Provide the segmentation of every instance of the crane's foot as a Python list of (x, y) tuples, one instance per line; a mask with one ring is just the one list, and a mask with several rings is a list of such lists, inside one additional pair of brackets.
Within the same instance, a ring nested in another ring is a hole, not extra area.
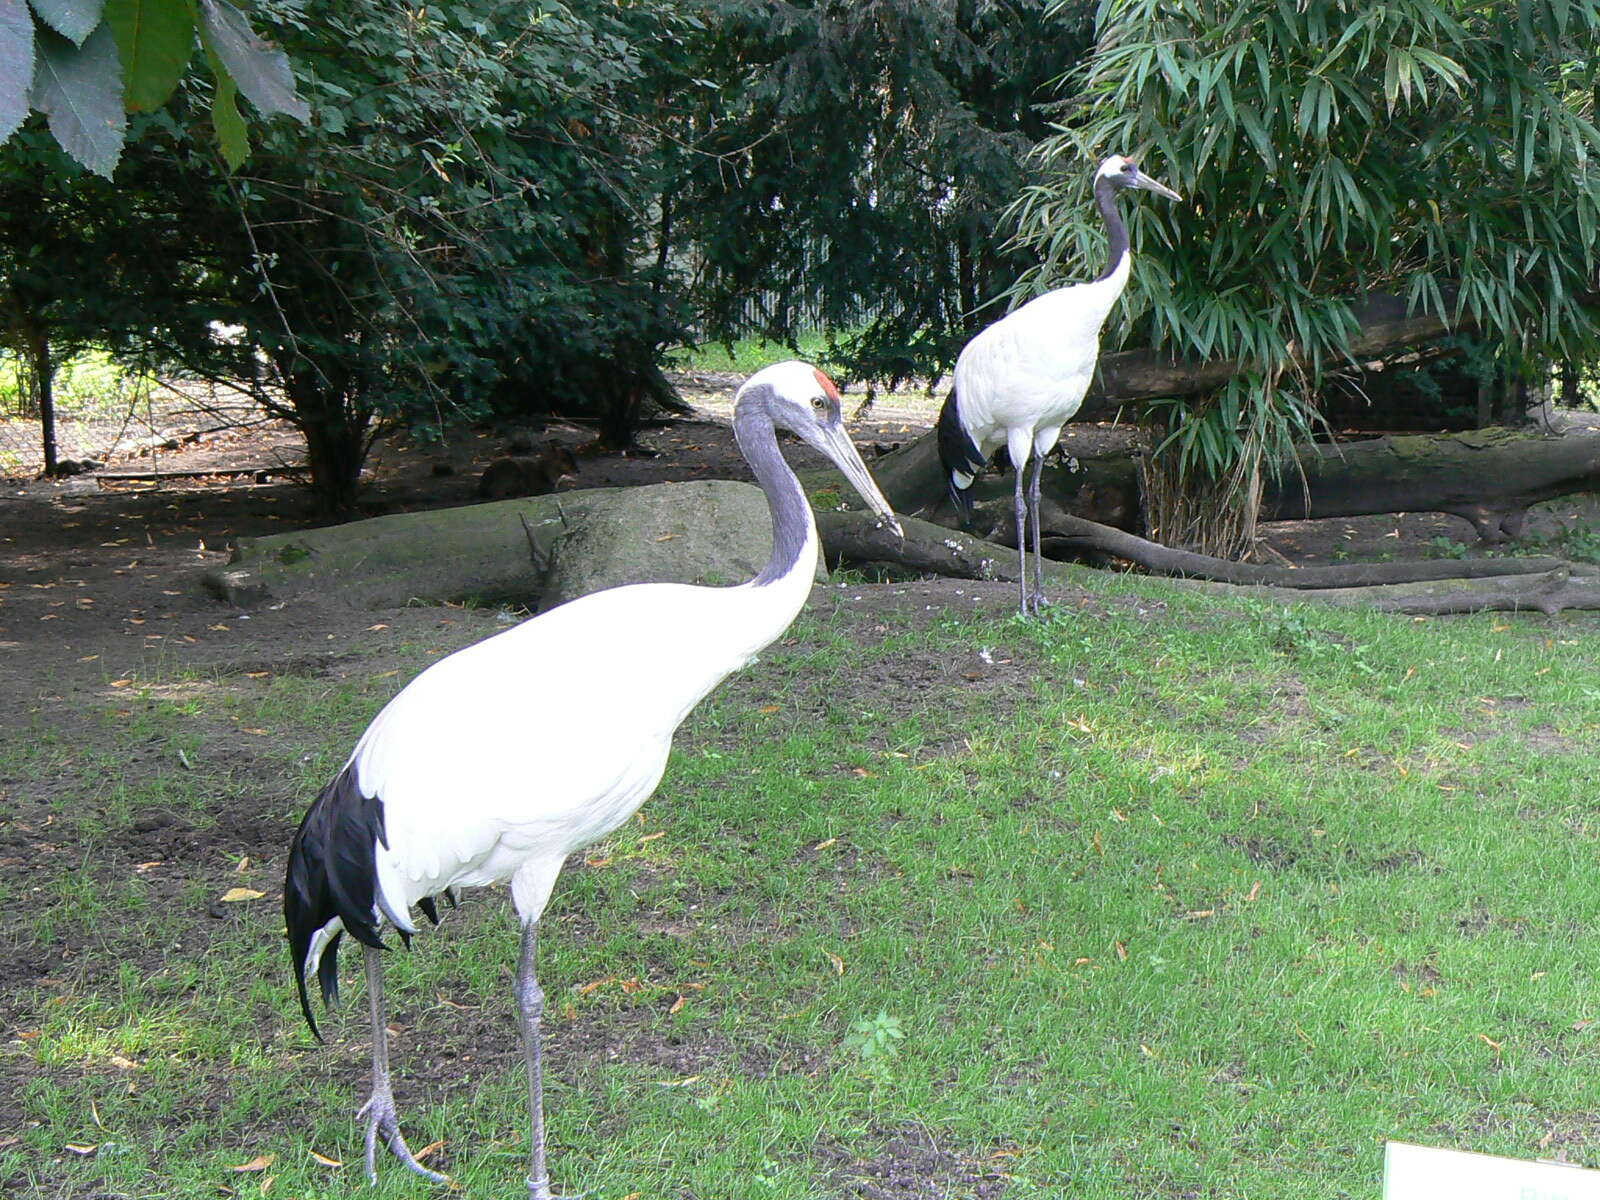
[(357, 1118), (366, 1120), (365, 1157), (366, 1170), (369, 1183), (376, 1185), (376, 1141), (381, 1134), (387, 1150), (412, 1172), (432, 1182), (444, 1184), (452, 1183), (449, 1177), (424, 1167), (414, 1156), (399, 1129), (397, 1113), (392, 1094), (386, 1091), (376, 1091), (357, 1112)]
[(555, 1193), (551, 1191), (548, 1178), (536, 1180), (530, 1177), (527, 1181), (530, 1191), (530, 1200), (585, 1200), (587, 1193), (580, 1193), (569, 1195)]

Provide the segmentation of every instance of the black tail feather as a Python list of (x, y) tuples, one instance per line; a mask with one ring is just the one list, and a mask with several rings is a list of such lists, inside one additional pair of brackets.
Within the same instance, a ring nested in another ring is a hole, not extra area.
[[(309, 999), (305, 960), (315, 934), (337, 917), (357, 942), (380, 949), (386, 948), (379, 935), (375, 854), (377, 844), (387, 845), (381, 799), (361, 795), (353, 767), (348, 766), (315, 798), (290, 845), (284, 892), (284, 912), (293, 969), (303, 1013), (314, 1036), (320, 1037)], [(315, 970), (325, 1004), (331, 1007), (338, 1003), (337, 951), (341, 935), (335, 931), (325, 947)]]
[(956, 511), (963, 529), (970, 529), (973, 519), (973, 507), (970, 487), (966, 489), (959, 488), (956, 484), (954, 478), (950, 477), (948, 481), (948, 492), (953, 506)]
[[(337, 932), (330, 938), (318, 964), (318, 979), (325, 1005), (331, 1008), (337, 1007), (339, 999), (337, 967), (338, 948), (343, 935)], [(320, 1040), (320, 1034), (313, 1016), (301, 966), (296, 972), (302, 1009), (314, 1035)]]
[(955, 481), (955, 473), (967, 474), (975, 479), (984, 471), (986, 463), (979, 449), (962, 423), (956, 389), (952, 388), (941, 410), (937, 425), (937, 445), (941, 463), (945, 471), (951, 501), (964, 526), (970, 525), (972, 517), (971, 490), (958, 487)]

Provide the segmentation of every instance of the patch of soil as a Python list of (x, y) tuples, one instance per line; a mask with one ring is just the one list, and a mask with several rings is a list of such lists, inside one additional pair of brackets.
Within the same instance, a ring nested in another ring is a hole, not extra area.
[(811, 1149), (818, 1161), (830, 1164), (835, 1194), (860, 1200), (903, 1200), (910, 1197), (969, 1197), (973, 1200), (997, 1200), (1006, 1190), (1008, 1179), (1004, 1155), (985, 1158), (963, 1155), (938, 1141), (935, 1131), (923, 1126), (910, 1126), (880, 1133), (881, 1146), (869, 1154), (860, 1154), (835, 1141), (822, 1141)]

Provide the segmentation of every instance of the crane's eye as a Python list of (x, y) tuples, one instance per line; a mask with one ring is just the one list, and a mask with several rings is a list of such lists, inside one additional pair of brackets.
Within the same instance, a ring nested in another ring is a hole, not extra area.
[(1137, 165), (1131, 161), (1125, 163), (1123, 170), (1127, 174), (1131, 175), (1137, 173)]
[(819, 414), (825, 414), (827, 410), (827, 402), (825, 398), (821, 396), (816, 396), (812, 398), (812, 408)]

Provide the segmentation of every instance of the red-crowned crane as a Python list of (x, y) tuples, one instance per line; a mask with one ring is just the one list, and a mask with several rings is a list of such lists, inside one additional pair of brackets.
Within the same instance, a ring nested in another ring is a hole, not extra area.
[[(1128, 234), (1115, 200), (1123, 189), (1145, 189), (1178, 201), (1178, 193), (1140, 172), (1134, 160), (1115, 154), (1099, 165), (1093, 192), (1110, 237), (1106, 269), (1093, 281), (1059, 288), (1037, 297), (977, 334), (963, 349), (955, 365), (953, 386), (937, 422), (937, 444), (953, 502), (964, 523), (971, 519), (970, 488), (998, 446), (1006, 445), (1016, 474), (1014, 506), (1021, 568), (1020, 609), (1025, 616), (1042, 605), (1039, 510), (1040, 478), (1044, 457), (1057, 442), (1062, 425), (1077, 411), (1095, 373), (1101, 327), (1128, 280), (1131, 262)], [(1026, 517), (1029, 512), (1035, 561), (1033, 588), (1029, 590)], [(1035, 461), (1025, 504), (1023, 472), (1031, 453)]]
[(400, 1132), (389, 1072), (380, 931), (385, 922), (410, 944), (413, 905), (436, 922), (435, 898), (460, 888), (508, 881), (523, 933), (515, 985), (529, 1089), (531, 1200), (552, 1200), (545, 1151), (540, 1044), (544, 996), (535, 974), (537, 924), (566, 856), (618, 828), (652, 794), (664, 771), (675, 730), (705, 694), (783, 633), (801, 609), (811, 589), (818, 551), (817, 529), (804, 492), (779, 450), (776, 428), (788, 429), (833, 461), (878, 516), (898, 532), (899, 525), (843, 427), (839, 391), (824, 373), (805, 363), (785, 362), (758, 371), (738, 390), (733, 422), (736, 439), (767, 497), (773, 529), (772, 557), (753, 581), (728, 589), (647, 582), (584, 596), (436, 662), (395, 696), (368, 727), (341, 771), (313, 802), (290, 847), (284, 899), (287, 930), (302, 1010), (316, 1034), (307, 981), (315, 973), (327, 1004), (337, 1002), (337, 948), (345, 932), (363, 944), (372, 1023), (373, 1092), (357, 1114), (366, 1120), (366, 1171), (375, 1184), (377, 1138), (413, 1172), (441, 1183), (446, 1179), (417, 1162)]

